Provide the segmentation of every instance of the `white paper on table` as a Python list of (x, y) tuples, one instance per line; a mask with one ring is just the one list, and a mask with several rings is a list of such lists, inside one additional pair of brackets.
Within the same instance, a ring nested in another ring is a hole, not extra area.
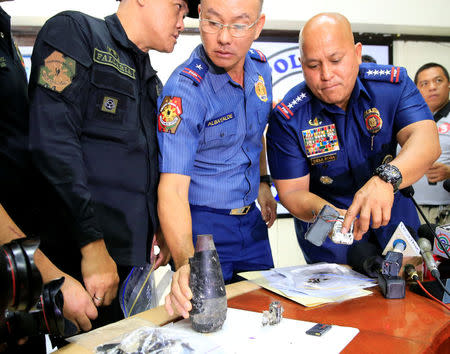
[(315, 263), (317, 264), (304, 265), (274, 269), (260, 272), (266, 279), (271, 287), (278, 289), (288, 296), (300, 296), (305, 295), (329, 299), (332, 301), (346, 295), (351, 296), (359, 293), (362, 289), (376, 285), (376, 281), (343, 266), (332, 263)]
[(203, 334), (194, 331), (189, 320), (184, 320), (164, 326), (187, 334), (197, 342), (198, 336), (208, 339), (209, 343), (216, 344), (208, 349), (207, 353), (271, 353), (297, 353), (301, 352), (328, 353), (340, 353), (360, 331), (356, 328), (344, 327), (335, 325), (321, 337), (309, 336), (304, 332), (310, 328), (316, 323), (283, 318), (279, 324), (271, 326), (262, 326), (262, 313), (228, 308), (226, 320), (221, 330), (213, 333)]

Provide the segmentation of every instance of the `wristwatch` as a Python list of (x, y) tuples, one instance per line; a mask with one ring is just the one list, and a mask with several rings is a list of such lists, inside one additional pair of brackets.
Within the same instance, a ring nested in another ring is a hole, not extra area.
[(402, 175), (400, 171), (396, 166), (388, 164), (383, 164), (381, 165), (375, 169), (374, 174), (381, 178), (382, 180), (391, 184), (392, 184), (395, 194), (398, 190), (398, 188), (402, 181)]
[(269, 185), (269, 189), (272, 185), (272, 180), (270, 175), (263, 175), (261, 176), (260, 177), (260, 183), (266, 183)]

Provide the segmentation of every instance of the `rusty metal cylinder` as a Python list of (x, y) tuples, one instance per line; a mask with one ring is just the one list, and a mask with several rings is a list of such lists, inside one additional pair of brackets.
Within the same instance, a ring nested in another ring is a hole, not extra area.
[(226, 318), (227, 306), (226, 294), (224, 281), (218, 255), (214, 244), (212, 235), (198, 235), (195, 249), (195, 253), (193, 257), (189, 259), (190, 267), (190, 287), (193, 293), (192, 304), (192, 309), (189, 315), (193, 329), (196, 331), (204, 333), (213, 332), (221, 329)]

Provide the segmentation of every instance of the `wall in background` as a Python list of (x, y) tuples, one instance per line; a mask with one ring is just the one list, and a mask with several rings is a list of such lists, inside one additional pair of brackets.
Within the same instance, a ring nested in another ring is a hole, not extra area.
[[(450, 36), (450, 24), (447, 17), (450, 4), (449, 0), (434, 0), (430, 1), (414, 0), (380, 0), (376, 1), (370, 0), (338, 0), (305, 1), (293, 0), (264, 0), (264, 8), (267, 18), (266, 29), (281, 29), (298, 30), (300, 26), (305, 23), (307, 19), (320, 12), (329, 11), (339, 12), (347, 16), (354, 25), (354, 30), (358, 32), (414, 34)], [(79, 0), (75, 1), (67, 0), (41, 0), (37, 1), (21, 0), (16, 0), (12, 2), (6, 2), (1, 5), (13, 18), (13, 25), (31, 26), (41, 26), (47, 18), (58, 12), (69, 9), (83, 11), (98, 17), (103, 17), (114, 12), (117, 8), (118, 3), (113, 0)], [(197, 27), (197, 20), (189, 20), (186, 27)]]
[(434, 42), (412, 41), (394, 41), (393, 50), (393, 54), (394, 64), (406, 67), (409, 75), (413, 79), (416, 72), (419, 67), (428, 62), (437, 62), (450, 70), (450, 42)]

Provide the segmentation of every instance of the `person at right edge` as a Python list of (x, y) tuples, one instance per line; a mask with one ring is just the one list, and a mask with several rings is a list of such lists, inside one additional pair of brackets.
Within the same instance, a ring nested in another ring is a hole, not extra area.
[[(404, 68), (387, 65), (361, 64), (361, 43), (355, 44), (350, 24), (343, 15), (335, 13), (322, 13), (311, 18), (302, 29), (299, 40), (301, 61), (305, 81), (294, 87), (275, 108), (270, 118), (267, 136), (269, 166), (282, 204), (297, 218), (303, 221), (295, 220), (298, 241), (308, 263), (323, 262), (346, 264), (349, 246), (333, 243), (328, 237), (320, 248), (304, 239), (306, 223), (312, 222), (324, 205), (331, 205), (345, 215), (341, 232), (347, 232), (354, 221), (354, 240), (365, 240), (379, 245), (381, 249), (387, 244), (400, 221), (416, 230), (419, 222), (413, 203), (396, 191), (412, 184), (420, 178), (440, 154), (436, 125), (425, 102)], [(397, 141), (402, 147), (401, 152), (395, 157)]]
[[(197, 8), (198, 0), (121, 0), (116, 13), (101, 20), (76, 11), (66, 11), (58, 14), (47, 21), (38, 34), (33, 52), (29, 89), (30, 101), (30, 146), (33, 162), (47, 183), (43, 188), (42, 206), (47, 212), (41, 238), (41, 249), (57, 266), (83, 283), (98, 311), (98, 318), (91, 323), (95, 328), (124, 318), (116, 292), (133, 267), (153, 262), (155, 268), (168, 262), (170, 256), (159, 229), (156, 210), (157, 188), (159, 177), (156, 132), (156, 102), (163, 87), (150, 61), (149, 50), (172, 53), (180, 33), (184, 30), (184, 19), (190, 10)], [(153, 246), (157, 242), (162, 252), (154, 259)]]
[[(443, 181), (450, 178), (450, 110), (449, 93), (450, 89), (449, 76), (448, 72), (444, 66), (436, 63), (427, 63), (420, 67), (416, 73), (414, 81), (433, 115), (438, 128), (439, 140), (442, 152), (439, 158), (430, 168), (422, 178), (413, 185), (415, 192), (414, 197), (430, 223), (441, 225), (450, 223), (450, 193), (444, 189)], [(422, 224), (426, 223), (419, 214), (420, 219)]]

